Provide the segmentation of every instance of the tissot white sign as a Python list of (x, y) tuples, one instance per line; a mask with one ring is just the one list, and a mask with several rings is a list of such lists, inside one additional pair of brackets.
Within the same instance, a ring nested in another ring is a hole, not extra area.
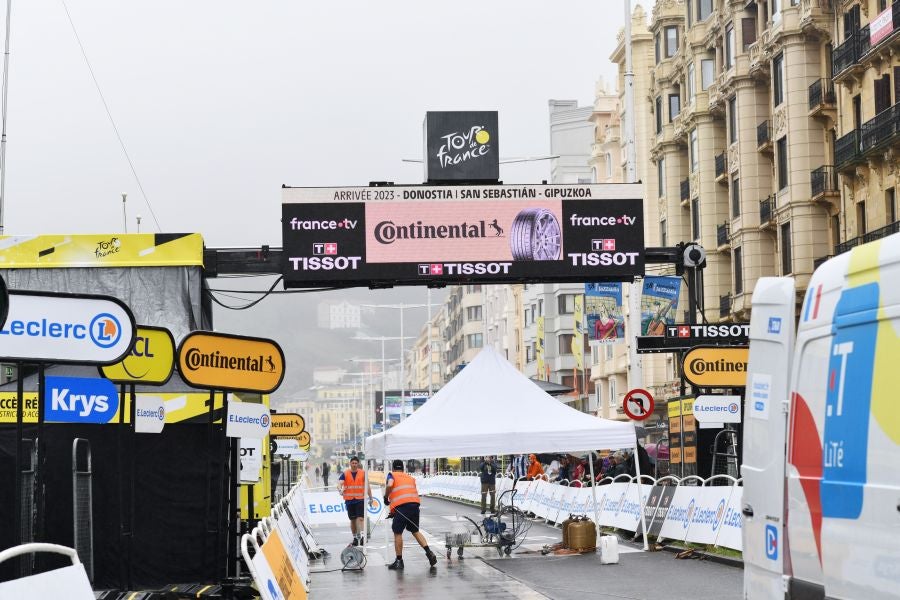
[(737, 423), (741, 422), (741, 400), (740, 396), (712, 395), (701, 395), (695, 399), (693, 407), (693, 413), (696, 419), (700, 423), (710, 422), (717, 423)]
[(259, 403), (239, 402), (233, 401), (228, 403), (226, 433), (227, 437), (253, 438), (260, 439), (268, 435), (270, 424), (270, 415), (268, 407)]
[(67, 362), (97, 364), (109, 364), (117, 362), (130, 351), (134, 341), (135, 331), (134, 317), (125, 304), (115, 298), (100, 296), (11, 291), (9, 295), (9, 315), (0, 333), (0, 358), (61, 363)]
[(260, 478), (260, 473), (262, 466), (262, 443), (260, 439), (256, 438), (241, 438), (240, 443), (240, 483), (257, 483)]

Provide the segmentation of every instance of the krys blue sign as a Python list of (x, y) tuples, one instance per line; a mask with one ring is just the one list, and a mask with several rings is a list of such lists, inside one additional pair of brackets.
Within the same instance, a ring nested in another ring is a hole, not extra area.
[(46, 422), (90, 423), (109, 423), (117, 412), (119, 400), (115, 386), (110, 380), (99, 378), (64, 377), (48, 376), (46, 380), (44, 392), (44, 417)]

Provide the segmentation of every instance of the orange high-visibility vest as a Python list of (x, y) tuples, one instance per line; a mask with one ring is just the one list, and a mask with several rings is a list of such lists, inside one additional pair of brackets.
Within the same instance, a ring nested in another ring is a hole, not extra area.
[(398, 506), (409, 503), (420, 503), (420, 499), (417, 492), (415, 479), (411, 476), (402, 472), (392, 472), (393, 484), (389, 496), (390, 506), (392, 510)]
[(345, 501), (354, 500), (364, 500), (364, 473), (362, 469), (359, 469), (355, 478), (352, 471), (348, 469), (344, 472), (343, 491), (343, 497)]

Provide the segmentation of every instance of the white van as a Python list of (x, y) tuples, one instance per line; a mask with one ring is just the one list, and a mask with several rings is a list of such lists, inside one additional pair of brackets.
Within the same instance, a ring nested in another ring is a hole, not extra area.
[(744, 434), (743, 548), (745, 564), (744, 597), (753, 600), (847, 599), (864, 600), (900, 598), (900, 233), (832, 258), (814, 272), (798, 313), (793, 278), (761, 278), (753, 292)]

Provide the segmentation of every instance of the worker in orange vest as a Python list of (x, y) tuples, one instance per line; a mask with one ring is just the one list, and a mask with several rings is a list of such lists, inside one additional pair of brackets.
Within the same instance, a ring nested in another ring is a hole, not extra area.
[(424, 550), (431, 567), (434, 568), (437, 562), (437, 558), (428, 545), (423, 535), (419, 530), (420, 502), (415, 479), (403, 471), (404, 466), (402, 460), (394, 460), (392, 466), (392, 472), (388, 474), (386, 480), (385, 503), (390, 506), (390, 516), (393, 520), (392, 527), (396, 557), (395, 561), (387, 567), (392, 570), (404, 570), (404, 565), (402, 555), (403, 544), (402, 535), (404, 530), (408, 530)]
[[(353, 535), (352, 546), (365, 545), (364, 526), (365, 473), (360, 467), (360, 460), (355, 456), (350, 459), (350, 468), (346, 470), (339, 476), (338, 485), (338, 490), (343, 496)], [(369, 500), (372, 501), (372, 492), (370, 486), (367, 491)]]

